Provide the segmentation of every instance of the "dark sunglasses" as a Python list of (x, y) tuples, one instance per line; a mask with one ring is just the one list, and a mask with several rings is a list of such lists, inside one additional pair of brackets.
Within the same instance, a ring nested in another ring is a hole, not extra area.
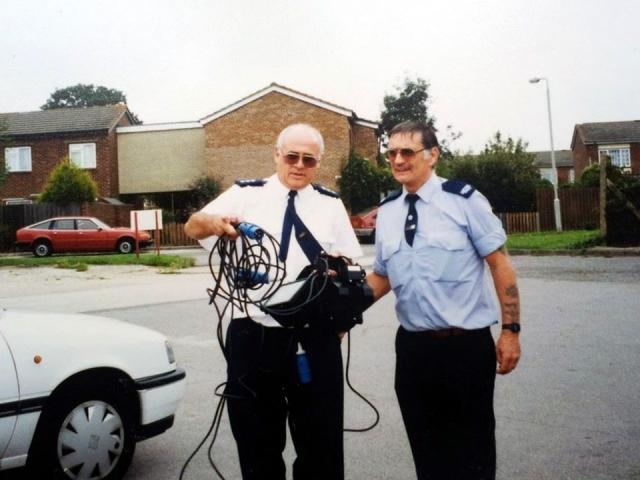
[(282, 155), (286, 163), (290, 165), (296, 165), (301, 157), (304, 167), (312, 168), (316, 166), (318, 162), (317, 158), (311, 155), (302, 153), (294, 152), (287, 152), (286, 154)]
[(408, 148), (403, 148), (401, 149), (390, 149), (385, 152), (385, 157), (389, 160), (395, 160), (395, 159), (399, 153), (404, 159), (408, 160), (412, 160), (416, 154), (426, 149), (424, 148), (419, 150), (415, 150)]

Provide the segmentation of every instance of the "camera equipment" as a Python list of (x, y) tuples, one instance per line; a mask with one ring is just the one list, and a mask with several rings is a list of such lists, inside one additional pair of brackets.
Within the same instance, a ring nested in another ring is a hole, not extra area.
[(300, 273), (296, 282), (284, 285), (260, 305), (261, 309), (269, 314), (285, 327), (302, 327), (308, 324), (333, 329), (338, 332), (349, 331), (355, 324), (362, 323), (362, 314), (373, 302), (373, 294), (365, 279), (365, 271), (360, 265), (354, 264), (346, 257), (330, 256), (323, 252), (318, 257), (314, 265), (309, 265)]

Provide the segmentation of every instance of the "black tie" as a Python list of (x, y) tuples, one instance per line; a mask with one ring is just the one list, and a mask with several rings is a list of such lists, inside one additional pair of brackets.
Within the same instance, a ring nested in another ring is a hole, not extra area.
[(417, 210), (416, 209), (415, 204), (419, 197), (417, 194), (410, 193), (406, 195), (406, 199), (409, 203), (408, 214), (405, 223), (405, 238), (408, 244), (412, 247), (417, 228), (418, 220)]
[(279, 257), (281, 261), (286, 261), (289, 247), (292, 230), (295, 226), (296, 238), (301, 248), (310, 262), (313, 263), (322, 249), (320, 245), (298, 216), (293, 202), (298, 191), (290, 190), (288, 202), (284, 217), (282, 235), (281, 239)]

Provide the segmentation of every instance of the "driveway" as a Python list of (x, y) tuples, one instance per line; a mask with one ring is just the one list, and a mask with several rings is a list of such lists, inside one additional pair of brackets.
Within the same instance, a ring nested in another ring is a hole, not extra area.
[[(640, 418), (636, 413), (640, 400), (640, 324), (640, 258), (514, 257), (522, 299), (522, 343), (524, 355), (517, 371), (497, 380), (496, 403), (499, 479), (640, 479)], [(187, 371), (187, 390), (174, 427), (165, 434), (140, 444), (127, 479), (177, 480), (180, 468), (207, 430), (217, 402), (213, 387), (224, 380), (225, 365), (215, 339), (216, 321), (204, 292), (211, 282), (207, 267), (197, 267), (176, 275), (163, 275), (145, 267), (92, 267), (86, 272), (50, 269), (0, 269), (0, 305), (58, 311), (93, 312), (152, 327), (170, 336), (179, 362)], [(353, 384), (378, 407), (382, 414), (380, 425), (368, 433), (345, 433), (346, 471), (348, 479), (415, 479), (408, 446), (393, 391), (394, 337), (396, 326), (391, 295), (368, 310), (364, 325), (356, 328), (352, 335), (352, 361), (350, 375)], [(213, 455), (227, 479), (239, 479), (236, 451), (225, 415)], [(374, 415), (354, 394), (346, 391), (345, 423), (349, 428), (369, 425)], [(201, 452), (187, 472), (187, 479), (215, 478), (205, 454)], [(289, 466), (293, 455), (289, 443), (286, 453)]]

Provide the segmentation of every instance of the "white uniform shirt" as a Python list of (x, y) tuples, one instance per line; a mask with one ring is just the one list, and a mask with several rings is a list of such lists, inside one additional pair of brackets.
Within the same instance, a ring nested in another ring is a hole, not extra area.
[[(257, 225), (274, 237), (277, 241), (281, 241), (283, 222), (288, 200), (289, 189), (281, 183), (275, 174), (268, 178), (263, 186), (242, 186), (235, 184), (203, 208), (204, 213), (226, 216), (236, 216), (239, 220)], [(294, 203), (297, 214), (326, 252), (339, 254), (351, 258), (362, 257), (362, 251), (350, 223), (348, 215), (340, 199), (318, 191), (312, 185), (308, 186), (298, 191)], [(286, 263), (286, 272), (285, 283), (295, 280), (301, 271), (309, 262), (292, 232)], [(249, 306), (248, 314), (254, 320), (266, 326), (281, 326), (277, 321), (254, 306)], [(199, 241), (206, 250), (212, 249), (218, 237), (213, 236)], [(236, 310), (234, 317), (247, 316)]]

